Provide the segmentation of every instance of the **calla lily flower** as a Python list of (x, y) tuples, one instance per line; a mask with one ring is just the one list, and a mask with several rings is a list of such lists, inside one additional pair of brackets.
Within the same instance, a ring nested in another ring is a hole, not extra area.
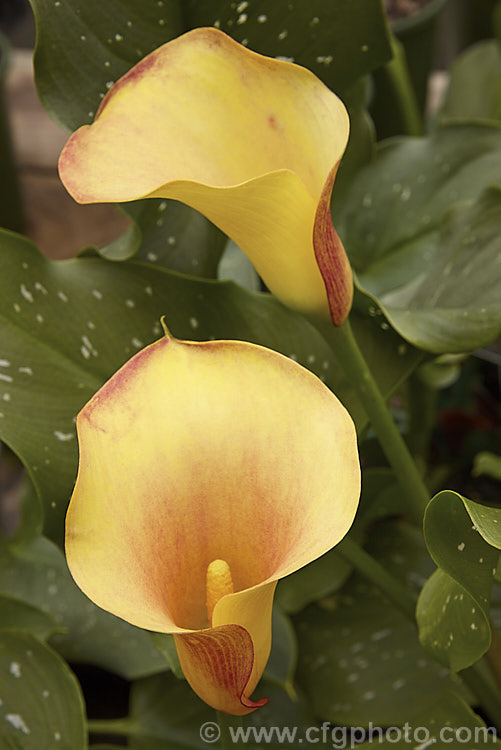
[(212, 707), (233, 714), (246, 714), (267, 702), (250, 697), (264, 670), (270, 652), (272, 599), (277, 581), (326, 552), (347, 533), (356, 511), (360, 487), (360, 473), (354, 425), (346, 410), (316, 376), (282, 355), (249, 343), (224, 341), (194, 343), (165, 338), (140, 351), (99, 390), (76, 418), (80, 450), (79, 472), (66, 520), (66, 554), (70, 570), (78, 586), (100, 607), (139, 627), (158, 632), (173, 633), (183, 672), (196, 693)]
[(343, 247), (331, 222), (330, 199), (336, 172), (348, 139), (349, 120), (342, 102), (308, 70), (294, 64), (256, 54), (214, 28), (198, 28), (158, 48), (125, 74), (108, 92), (92, 125), (82, 127), (68, 140), (60, 159), (60, 177), (71, 195), (80, 203), (129, 201), (149, 196), (176, 199), (200, 211), (241, 247), (272, 292), (287, 305), (313, 317), (330, 318), (340, 326), (350, 312), (353, 290), (352, 271)]

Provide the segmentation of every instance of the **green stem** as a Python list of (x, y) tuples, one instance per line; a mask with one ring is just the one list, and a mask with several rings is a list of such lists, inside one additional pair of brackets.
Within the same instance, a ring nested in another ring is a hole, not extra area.
[(478, 699), (483, 709), (498, 731), (501, 731), (501, 693), (486, 677), (481, 667), (481, 663), (479, 661), (470, 667), (460, 672), (460, 676), (465, 684)]
[(387, 572), (385, 568), (350, 537), (346, 537), (334, 548), (338, 553), (366, 578), (376, 585), (409, 620), (414, 621), (415, 616), (416, 600), (400, 582), (400, 581)]
[(87, 729), (90, 734), (115, 735), (126, 736), (133, 736), (138, 733), (136, 724), (128, 718), (124, 718), (120, 719), (98, 720), (87, 720)]
[(407, 135), (416, 136), (420, 136), (424, 134), (424, 129), (422, 116), (418, 104), (414, 88), (410, 76), (404, 49), (400, 42), (393, 36), (392, 41), (393, 58), (383, 69), (386, 75), (400, 113), (402, 122), (404, 126)]
[(322, 334), (331, 345), (342, 367), (354, 387), (378, 437), (382, 448), (400, 484), (402, 492), (408, 503), (410, 512), (414, 521), (421, 525), (424, 511), (429, 499), (429, 493), (402, 436), (397, 427), (382, 395), (366, 363), (347, 320), (343, 325), (338, 327), (329, 324), (315, 323)]

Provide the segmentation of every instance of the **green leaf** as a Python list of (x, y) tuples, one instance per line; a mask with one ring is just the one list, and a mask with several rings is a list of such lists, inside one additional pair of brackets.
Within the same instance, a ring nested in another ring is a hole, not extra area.
[(173, 676), (166, 674), (136, 682), (132, 687), (130, 703), (130, 720), (133, 727), (133, 736), (129, 741), (129, 747), (133, 750), (162, 750), (167, 747), (171, 750), (180, 750), (186, 748), (203, 748), (204, 744), (199, 735), (199, 728), (205, 721), (215, 721), (215, 713), (193, 693), (186, 681), (176, 680)]
[[(133, 750), (184, 750), (188, 748), (206, 749), (208, 744), (201, 739), (200, 732), (205, 722), (216, 722), (216, 714), (195, 695), (186, 682), (176, 680), (171, 674), (165, 674), (139, 681), (133, 685), (131, 693), (131, 714), (128, 731), (130, 736), (129, 747)], [(242, 718), (242, 727), (287, 727), (298, 726), (298, 736), (303, 736), (307, 726), (313, 724), (314, 720), (300, 700), (293, 701), (280, 689), (269, 684), (261, 683), (256, 690), (256, 695), (269, 697), (269, 703), (255, 712)], [(277, 748), (283, 746), (277, 739), (276, 734), (272, 733), (271, 742), (266, 743), (267, 747)], [(239, 727), (239, 719), (227, 716), (228, 727)], [(263, 745), (257, 745), (251, 738), (245, 745), (253, 750)], [(299, 749), (300, 744), (287, 742), (288, 746)]]
[(390, 747), (399, 750), (407, 750), (411, 747), (424, 749), (430, 746), (439, 750), (462, 750), (466, 747), (480, 748), (499, 744), (496, 738), (496, 731), (493, 727), (487, 728), (485, 724), (456, 693), (449, 691), (444, 694), (428, 708), (413, 718), (400, 734), (393, 727), (388, 729), (387, 740), (380, 743), (377, 732), (371, 742), (364, 743), (358, 746), (360, 750), (364, 748), (373, 750), (375, 743), (383, 748)]
[(355, 176), (360, 169), (374, 159), (376, 151), (376, 143), (374, 125), (366, 107), (368, 96), (369, 82), (367, 78), (361, 78), (343, 94), (343, 101), (348, 111), (350, 122), (350, 131), (348, 144), (341, 161), (334, 185), (332, 206), (333, 210), (334, 221), (336, 224), (337, 207), (343, 203), (349, 188)]
[(434, 657), (438, 661), (454, 671), (464, 669), (478, 660), (489, 648), (491, 638), (489, 620), (489, 603), (493, 580), (500, 552), (485, 541), (484, 535), (501, 543), (501, 530), (497, 530), (501, 516), (501, 509), (491, 509), (466, 500), (456, 493), (446, 490), (435, 496), (430, 502), (425, 513), (424, 526), (425, 539), (431, 555), (439, 568), (426, 583), (420, 595), (416, 612), (421, 642)]
[[(0, 234), (0, 245), (5, 269), (0, 279), (0, 318), (3, 327), (0, 369), (0, 438), (16, 452), (27, 468), (45, 507), (45, 533), (59, 541), (63, 536), (63, 520), (77, 471), (77, 444), (73, 418), (100, 386), (134, 353), (161, 336), (160, 317), (164, 314), (172, 334), (182, 339), (207, 340), (212, 338), (246, 340), (272, 348), (298, 360), (330, 385), (350, 411), (360, 430), (368, 421), (351, 385), (341, 372), (327, 344), (310, 324), (269, 295), (249, 292), (231, 283), (194, 279), (137, 262), (116, 263), (88, 256), (58, 263), (43, 258), (28, 240), (6, 232)], [(353, 321), (356, 334), (382, 391), (388, 396), (416, 365), (420, 355), (390, 331), (382, 332), (376, 319), (356, 313)]]
[(418, 602), (416, 615), (419, 627), (421, 643), (438, 662), (456, 672), (466, 668), (476, 662), (489, 648), (491, 637), (486, 604), (470, 594), (467, 589), (438, 568), (432, 575), (424, 586)]
[(501, 507), (490, 507), (467, 499), (460, 496), (463, 503), (476, 529), (486, 542), (497, 549), (501, 549)]
[(36, 537), (22, 545), (10, 544), (0, 549), (0, 592), (5, 595), (14, 596), (45, 613), (49, 622), (55, 622), (63, 631), (51, 637), (50, 642), (67, 660), (78, 662), (91, 663), (114, 672), (126, 678), (132, 679), (167, 669), (164, 658), (153, 648), (149, 634), (98, 608), (78, 589), (71, 577), (61, 551), (52, 543), (42, 537)]
[(191, 26), (215, 25), (252, 49), (265, 55), (285, 57), (310, 69), (332, 89), (336, 91), (347, 88), (358, 78), (366, 74), (389, 59), (391, 54), (383, 5), (379, 0), (310, 0), (307, 4), (288, 0), (253, 0), (245, 5), (224, 0), (185, 0), (187, 17)]
[[(136, 260), (199, 277), (216, 278), (219, 262), (227, 242), (226, 236), (203, 216), (192, 208), (176, 201), (168, 200), (147, 199), (122, 205), (123, 210), (134, 220), (136, 229), (141, 238), (138, 248), (136, 239), (127, 246), (119, 259), (124, 260), (134, 256)], [(103, 256), (112, 259), (108, 248), (105, 252), (100, 251)]]
[(501, 308), (498, 291), (501, 278), (499, 227), (501, 215), (501, 195), (499, 189), (485, 189), (501, 180), (501, 128), (478, 123), (448, 125), (429, 137), (394, 139), (382, 148), (377, 159), (358, 174), (336, 223), (355, 270), (358, 287), (379, 304), (393, 327), (406, 339), (415, 345), (437, 353), (467, 351), (489, 343), (501, 331)]
[(20, 629), (28, 631), (41, 640), (45, 640), (58, 629), (55, 620), (51, 616), (21, 599), (0, 594), (0, 629)]
[[(355, 573), (338, 594), (308, 608), (295, 618), (298, 633), (299, 651), (298, 684), (304, 688), (317, 715), (336, 724), (368, 726), (370, 721), (377, 726), (399, 725), (428, 706), (451, 687), (448, 670), (441, 668), (428, 658), (418, 641), (415, 628), (371, 585)], [(418, 590), (429, 574), (432, 564), (419, 531), (403, 524), (392, 522), (376, 526), (367, 549), (375, 558), (412, 590)]]
[(87, 744), (84, 716), (85, 708), (79, 686), (74, 676), (65, 663), (54, 651), (27, 633), (4, 630), (0, 632), (0, 693), (2, 697), (0, 729), (0, 744), (2, 748), (30, 750), (86, 750)]
[(382, 0), (311, 0), (308, 4), (292, 3), (288, 0), (253, 0), (245, 6), (225, 0), (163, 0), (145, 6), (142, 0), (107, 0), (105, 7), (99, 0), (88, 0), (83, 4), (78, 0), (31, 0), (37, 22), (38, 36), (35, 57), (36, 82), (43, 104), (53, 119), (65, 128), (73, 129), (92, 120), (104, 95), (114, 82), (147, 53), (190, 28), (216, 25), (253, 49), (266, 55), (291, 57), (312, 70), (334, 90), (345, 88), (391, 57)]
[(141, 0), (108, 0), (105, 5), (98, 0), (86, 0), (85, 4), (77, 0), (31, 0), (37, 23), (37, 43), (34, 60), (37, 88), (43, 104), (50, 116), (62, 127), (71, 131), (93, 119), (101, 101), (113, 83), (144, 56), (163, 43), (183, 32), (180, 4), (175, 0), (151, 3), (146, 6)]
[(439, 113), (439, 117), (445, 119), (459, 118), (490, 119), (501, 120), (501, 48), (499, 43), (494, 40), (480, 42), (467, 50), (454, 61), (450, 71), (449, 86)]

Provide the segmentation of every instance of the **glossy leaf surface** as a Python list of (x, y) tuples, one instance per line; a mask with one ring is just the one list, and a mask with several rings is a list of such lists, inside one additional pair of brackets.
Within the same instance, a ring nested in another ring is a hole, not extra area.
[(429, 579), (421, 592), (416, 613), (420, 632), (420, 641), (437, 660), (454, 671), (464, 669), (478, 660), (487, 650), (491, 641), (489, 618), (491, 588), (496, 571), (501, 543), (501, 510), (486, 507), (465, 499), (455, 492), (443, 491), (431, 500), (425, 515), (424, 528), (426, 541), (431, 554), (439, 568)]
[(51, 649), (26, 632), (11, 630), (0, 630), (0, 690), (2, 697), (0, 731), (0, 745), (4, 748), (19, 748), (23, 750), (52, 750), (56, 747), (62, 750), (86, 750), (87, 744), (84, 717), (85, 707), (79, 686), (74, 676), (64, 661)]
[(378, 303), (394, 328), (413, 345), (436, 353), (468, 351), (490, 343), (501, 330), (501, 312), (498, 292), (501, 272), (498, 224), (501, 217), (501, 197), (498, 187), (501, 171), (501, 129), (481, 123), (450, 125), (425, 138), (402, 138), (393, 140), (382, 147), (376, 160), (358, 174), (339, 217), (337, 225), (355, 271), (358, 286)]

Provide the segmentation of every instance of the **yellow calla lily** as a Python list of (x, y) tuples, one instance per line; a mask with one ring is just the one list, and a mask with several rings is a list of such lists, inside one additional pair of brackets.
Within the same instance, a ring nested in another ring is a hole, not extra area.
[(209, 706), (233, 714), (246, 714), (267, 701), (249, 698), (266, 665), (270, 650), (272, 601), (276, 582), (326, 552), (346, 535), (356, 511), (361, 484), (355, 430), (348, 412), (315, 375), (282, 355), (249, 343), (224, 341), (193, 343), (164, 338), (138, 353), (101, 388), (76, 418), (80, 450), (79, 472), (66, 520), (66, 552), (69, 568), (78, 586), (98, 605), (140, 628), (174, 634), (181, 665), (192, 688)]
[(330, 199), (335, 175), (349, 136), (349, 120), (342, 102), (308, 70), (294, 64), (255, 54), (214, 28), (198, 28), (158, 48), (123, 76), (106, 95), (93, 125), (81, 127), (67, 142), (60, 159), (60, 177), (71, 195), (80, 203), (128, 201), (148, 197), (174, 198), (200, 211), (240, 246), (272, 292), (287, 305), (313, 316), (329, 317), (340, 326), (351, 308), (353, 285), (350, 265), (330, 218)]

